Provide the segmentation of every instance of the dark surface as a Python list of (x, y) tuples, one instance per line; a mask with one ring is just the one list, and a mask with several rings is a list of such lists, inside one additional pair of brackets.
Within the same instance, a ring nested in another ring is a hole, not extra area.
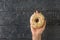
[(29, 26), (30, 28), (29, 23), (30, 17), (33, 13), (36, 9), (37, 10), (42, 11), (42, 12), (45, 17), (47, 21), (46, 29), (45, 30), (42, 36), (42, 39), (45, 40), (60, 40), (60, 0), (0, 0), (0, 40), (31, 40), (31, 34), (30, 30)]

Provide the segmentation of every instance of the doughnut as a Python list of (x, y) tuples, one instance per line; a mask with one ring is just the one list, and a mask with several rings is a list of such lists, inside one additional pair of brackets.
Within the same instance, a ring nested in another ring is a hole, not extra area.
[(37, 11), (35, 12), (34, 12), (30, 18), (30, 26), (31, 24), (33, 28), (40, 28), (44, 25), (45, 19), (45, 17), (41, 14), (43, 13)]

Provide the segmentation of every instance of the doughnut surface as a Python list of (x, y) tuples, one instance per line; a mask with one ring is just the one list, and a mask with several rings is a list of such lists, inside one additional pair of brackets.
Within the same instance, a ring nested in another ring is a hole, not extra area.
[(45, 19), (41, 12), (39, 13), (37, 10), (35, 13), (34, 11), (34, 15), (33, 13), (30, 19), (30, 26), (31, 24), (33, 28), (39, 28), (43, 26)]

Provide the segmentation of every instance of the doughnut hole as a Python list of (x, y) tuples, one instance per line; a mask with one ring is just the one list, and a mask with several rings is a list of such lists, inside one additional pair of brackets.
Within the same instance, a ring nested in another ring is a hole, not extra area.
[(36, 17), (35, 22), (38, 23), (39, 21), (38, 17), (37, 19)]

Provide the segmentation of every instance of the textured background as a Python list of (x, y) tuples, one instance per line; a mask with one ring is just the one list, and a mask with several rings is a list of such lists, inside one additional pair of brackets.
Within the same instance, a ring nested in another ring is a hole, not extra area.
[(31, 34), (29, 26), (30, 28), (29, 23), (30, 16), (34, 13), (33, 12), (36, 10), (42, 11), (42, 12), (45, 17), (46, 17), (47, 23), (46, 28), (42, 36), (42, 40), (60, 40), (60, 0), (0, 0), (0, 40), (31, 40)]

